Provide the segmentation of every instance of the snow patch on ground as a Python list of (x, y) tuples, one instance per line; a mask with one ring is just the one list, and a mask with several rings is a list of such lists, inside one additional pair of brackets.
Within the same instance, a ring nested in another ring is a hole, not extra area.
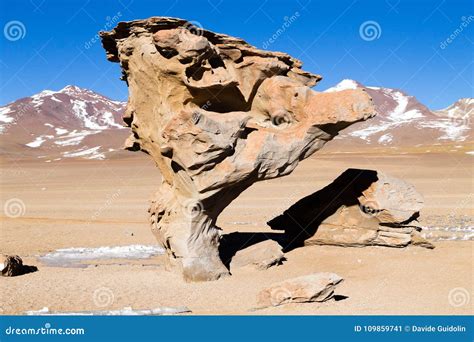
[(40, 261), (50, 266), (58, 266), (65, 267), (77, 265), (85, 261), (104, 259), (146, 259), (156, 255), (160, 255), (165, 253), (165, 251), (162, 247), (155, 245), (129, 245), (127, 246), (109, 246), (93, 248), (73, 248), (59, 249), (53, 252), (40, 257)]
[(73, 105), (73, 109), (74, 115), (78, 118), (83, 122), (85, 127), (94, 130), (102, 130), (107, 128), (106, 126), (102, 126), (98, 124), (91, 119), (91, 117), (87, 111), (87, 103), (83, 101), (78, 100), (74, 100), (72, 101)]
[(383, 132), (395, 126), (396, 126), (396, 124), (389, 122), (383, 122), (383, 123), (377, 126), (376, 125), (370, 126), (364, 129), (358, 130), (350, 133), (351, 136), (360, 138), (367, 141), (368, 143), (370, 140), (370, 136), (371, 136), (378, 133)]
[(55, 94), (56, 92), (49, 90), (45, 90), (41, 92), (32, 96), (31, 97), (34, 107), (38, 107), (43, 104), (44, 100), (45, 97), (49, 97)]
[(98, 132), (84, 130), (82, 131), (77, 131), (75, 130), (70, 132), (66, 135), (64, 135), (58, 138), (55, 142), (55, 144), (62, 146), (68, 146), (77, 145), (82, 142), (82, 141), (86, 136), (91, 135), (96, 133)]
[(393, 135), (389, 133), (383, 135), (378, 139), (378, 143), (385, 145), (393, 140)]
[(124, 128), (123, 126), (116, 123), (114, 119), (113, 114), (110, 112), (107, 111), (103, 112), (100, 121), (109, 127)]
[(68, 158), (79, 157), (84, 157), (87, 159), (98, 159), (100, 160), (105, 159), (105, 155), (102, 153), (98, 152), (101, 146), (95, 146), (97, 147), (89, 148), (90, 149), (83, 148), (76, 151), (72, 151), (64, 152), (62, 154), (63, 156)]
[(31, 142), (26, 144), (26, 146), (33, 148), (37, 148), (41, 146), (45, 141), (54, 137), (55, 136), (49, 135), (43, 135), (36, 137), (36, 139), (35, 140)]
[(158, 315), (166, 315), (186, 313), (192, 312), (186, 307), (161, 307), (153, 309), (132, 309), (132, 307), (124, 307), (123, 309), (115, 310), (106, 310), (88, 311), (66, 312), (59, 312), (61, 311), (54, 312), (50, 311), (48, 307), (43, 307), (42, 309), (38, 310), (25, 311), (26, 315), (43, 316), (50, 315), (73, 316), (91, 316), (95, 315), (106, 316), (135, 316)]
[(467, 137), (463, 134), (471, 129), (467, 124), (455, 124), (452, 120), (448, 119), (439, 119), (439, 120), (427, 122), (421, 122), (420, 126), (424, 128), (429, 128), (441, 130), (444, 133), (438, 140), (464, 141)]
[[(14, 120), (13, 118), (7, 115), (8, 114), (12, 112), (10, 108), (6, 107), (0, 107), (0, 122), (4, 123), (8, 123), (6, 124), (13, 122)], [(5, 127), (4, 125), (0, 125), (0, 133), (2, 133), (4, 131)]]
[(13, 121), (14, 119), (6, 114), (13, 112), (12, 111), (9, 107), (0, 107), (0, 121), (5, 123), (9, 123)]
[(62, 135), (67, 133), (68, 131), (67, 129), (59, 128), (55, 128), (56, 134), (58, 135)]

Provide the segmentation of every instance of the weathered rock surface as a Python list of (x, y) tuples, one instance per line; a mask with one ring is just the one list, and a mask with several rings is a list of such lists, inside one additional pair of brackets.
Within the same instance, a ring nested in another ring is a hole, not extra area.
[(362, 208), (362, 211), (370, 215), (374, 215), (380, 223), (397, 224), (401, 224), (411, 221), (419, 216), (419, 213), (423, 206), (424, 200), (420, 193), (416, 191), (414, 186), (402, 180), (377, 171), (377, 181), (373, 182), (368, 188), (364, 190), (358, 200)]
[(252, 245), (237, 252), (230, 263), (230, 269), (232, 270), (236, 268), (248, 267), (252, 267), (259, 270), (264, 270), (276, 265), (280, 265), (285, 259), (285, 257), (280, 244), (273, 240), (267, 240), (262, 242)]
[(309, 89), (322, 78), (302, 70), (300, 61), (284, 53), (265, 51), (255, 48), (241, 39), (200, 29), (182, 19), (155, 17), (148, 19), (120, 23), (112, 31), (100, 33), (109, 60), (120, 63), (124, 79), (129, 87), (129, 98), (124, 120), (133, 133), (126, 143), (127, 149), (144, 151), (152, 157), (162, 174), (162, 183), (150, 207), (152, 229), (158, 240), (167, 250), (171, 262), (181, 268), (186, 280), (213, 280), (229, 273), (219, 257), (218, 249), (220, 234), (215, 221), (223, 209), (243, 191), (257, 181), (283, 176), (292, 172), (299, 162), (320, 149), (342, 129), (355, 122), (367, 119), (374, 115), (372, 101), (364, 90), (351, 90), (329, 93), (319, 93)]
[(10, 277), (17, 276), (37, 271), (38, 270), (36, 266), (23, 265), (22, 259), (19, 256), (15, 255), (13, 256), (5, 256), (3, 267), (1, 272), (2, 276)]
[(331, 299), (334, 295), (335, 287), (343, 281), (343, 278), (333, 273), (316, 273), (286, 280), (285, 281), (273, 284), (269, 287), (261, 291), (257, 296), (257, 304), (258, 308), (262, 308), (266, 307), (275, 306), (292, 303), (319, 302), (323, 302)]
[(419, 235), (420, 228), (410, 223), (419, 217), (419, 212), (423, 206), (423, 198), (412, 185), (400, 179), (372, 170), (348, 169), (343, 173), (328, 186), (302, 199), (289, 208), (281, 215), (268, 222), (272, 229), (285, 230), (287, 237), (287, 249), (303, 244), (307, 245), (320, 244), (360, 247), (374, 245), (397, 247), (404, 247), (411, 244), (429, 248), (435, 247)]

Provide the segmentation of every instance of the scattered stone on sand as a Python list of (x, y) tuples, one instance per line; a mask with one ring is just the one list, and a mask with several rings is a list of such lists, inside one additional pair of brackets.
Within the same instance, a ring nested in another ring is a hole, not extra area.
[(229, 274), (219, 255), (220, 229), (216, 226), (217, 216), (242, 192), (256, 182), (290, 174), (301, 161), (320, 149), (343, 129), (356, 122), (366, 120), (376, 114), (370, 96), (360, 88), (328, 93), (319, 93), (311, 89), (322, 77), (302, 70), (302, 62), (284, 53), (261, 50), (238, 38), (205, 30), (183, 19), (159, 17), (152, 18), (119, 23), (113, 30), (99, 33), (109, 61), (121, 63), (123, 79), (128, 83), (130, 96), (123, 119), (133, 132), (126, 144), (127, 149), (134, 151), (140, 150), (150, 155), (160, 170), (162, 181), (149, 210), (152, 229), (160, 244), (166, 248), (170, 263), (182, 270), (185, 279), (193, 281), (214, 280)]
[(11, 256), (5, 256), (5, 261), (4, 259), (3, 267), (1, 272), (2, 276), (9, 277), (17, 276), (37, 271), (39, 269), (35, 266), (23, 265), (22, 259), (16, 255)]
[(257, 304), (258, 308), (262, 308), (287, 304), (292, 303), (323, 302), (333, 298), (336, 286), (342, 282), (343, 278), (333, 273), (315, 273), (308, 275), (302, 276), (290, 279), (274, 284), (263, 290), (257, 295)]
[(238, 251), (232, 259), (230, 266), (231, 270), (244, 267), (252, 267), (259, 270), (264, 270), (274, 266), (281, 265), (285, 258), (282, 248), (279, 243), (273, 240), (265, 240), (267, 241), (260, 242)]
[(282, 214), (268, 222), (272, 229), (285, 231), (287, 238), (287, 249), (304, 244), (309, 245), (317, 244), (322, 245), (352, 246), (357, 247), (379, 245), (377, 246), (404, 247), (411, 244), (428, 248), (435, 248), (432, 244), (420, 235), (421, 228), (411, 223), (419, 217), (419, 213), (423, 205), (423, 198), (411, 184), (391, 176), (372, 170), (348, 169), (326, 187), (300, 200), (289, 208)]

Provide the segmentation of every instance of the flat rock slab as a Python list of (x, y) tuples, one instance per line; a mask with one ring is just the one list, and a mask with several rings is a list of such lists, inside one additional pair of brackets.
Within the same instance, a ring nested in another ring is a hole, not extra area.
[(332, 273), (315, 273), (308, 275), (302, 276), (286, 280), (282, 282), (276, 283), (261, 291), (257, 296), (257, 304), (258, 308), (262, 308), (287, 304), (292, 303), (323, 302), (333, 298), (335, 287), (344, 280), (339, 275)]
[(259, 270), (264, 270), (274, 266), (280, 265), (285, 259), (285, 257), (280, 244), (273, 240), (266, 240), (241, 250), (236, 253), (230, 264), (231, 271), (233, 269), (245, 267), (252, 267)]

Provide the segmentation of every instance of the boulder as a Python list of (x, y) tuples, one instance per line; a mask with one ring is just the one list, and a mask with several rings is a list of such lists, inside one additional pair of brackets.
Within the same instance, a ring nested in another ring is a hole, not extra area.
[(3, 268), (1, 272), (2, 276), (9, 277), (17, 276), (37, 271), (38, 270), (36, 266), (23, 265), (22, 259), (19, 256), (15, 255), (13, 256), (5, 256), (4, 262), (3, 264)]
[(381, 172), (377, 172), (377, 181), (374, 182), (366, 189), (362, 193), (358, 198), (359, 203), (362, 209), (366, 213), (372, 213), (380, 223), (397, 224), (408, 223), (419, 216), (419, 213), (423, 206), (424, 202), (422, 195), (417, 191), (413, 185), (399, 178), (393, 177)]
[(268, 222), (272, 229), (284, 230), (287, 242), (285, 246), (286, 250), (301, 245), (334, 245), (348, 247), (378, 246), (399, 247), (404, 247), (410, 244), (428, 248), (435, 248), (430, 242), (422, 238), (419, 232), (421, 228), (411, 224), (420, 216), (420, 211), (423, 206), (423, 198), (412, 185), (402, 180), (374, 170), (348, 169), (326, 187), (300, 200), (278, 216)]
[(126, 149), (146, 152), (155, 162), (162, 176), (162, 183), (152, 201), (149, 211), (152, 230), (160, 244), (166, 249), (171, 264), (181, 269), (185, 279), (190, 281), (213, 280), (229, 274), (219, 255), (220, 230), (216, 225), (218, 215), (243, 191), (256, 182), (288, 175), (294, 170), (300, 161), (312, 155), (337, 135), (339, 131), (352, 124), (372, 117), (375, 113), (371, 98), (363, 90), (353, 89), (321, 94), (311, 89), (322, 77), (302, 70), (300, 61), (284, 53), (260, 50), (241, 39), (205, 30), (185, 20), (173, 18), (154, 17), (147, 19), (119, 23), (113, 30), (99, 33), (109, 61), (120, 63), (123, 78), (129, 87), (129, 99), (123, 121), (131, 128), (132, 134), (126, 142)]
[(323, 302), (333, 298), (336, 286), (342, 282), (343, 278), (333, 273), (316, 273), (308, 275), (301, 276), (270, 285), (269, 287), (262, 290), (257, 296), (257, 307), (262, 308), (292, 303), (319, 302)]
[(254, 244), (237, 252), (231, 261), (230, 266), (231, 270), (248, 266), (260, 270), (264, 270), (276, 265), (280, 265), (285, 259), (285, 257), (280, 244), (273, 240), (267, 240), (262, 242)]

